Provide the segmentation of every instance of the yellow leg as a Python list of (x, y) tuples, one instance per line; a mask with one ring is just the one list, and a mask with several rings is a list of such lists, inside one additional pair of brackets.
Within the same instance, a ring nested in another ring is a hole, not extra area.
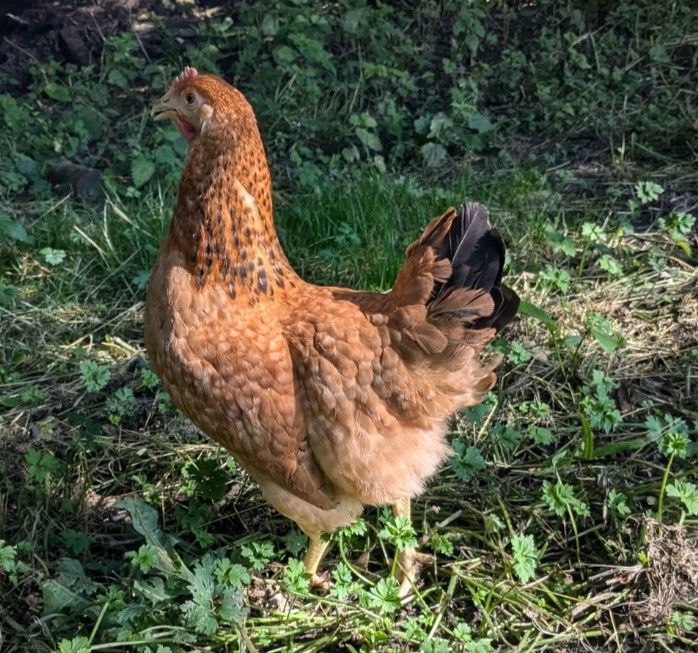
[(317, 574), (318, 567), (329, 544), (329, 540), (323, 539), (321, 534), (309, 535), (310, 541), (304, 559), (304, 565), (311, 578), (311, 587), (318, 589), (329, 589), (329, 582)]
[[(400, 584), (399, 596), (403, 598), (410, 594), (414, 585), (418, 571), (425, 565), (432, 563), (434, 561), (434, 557), (428, 554), (421, 553), (411, 546), (398, 553), (397, 564), (398, 568), (397, 579)], [(392, 507), (392, 512), (395, 517), (405, 517), (411, 524), (411, 502), (409, 498), (404, 498), (397, 501)]]

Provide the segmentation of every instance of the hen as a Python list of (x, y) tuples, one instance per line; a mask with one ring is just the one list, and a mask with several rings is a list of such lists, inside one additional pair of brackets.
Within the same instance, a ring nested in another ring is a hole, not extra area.
[[(494, 363), (480, 360), (481, 349), (517, 313), (518, 297), (501, 283), (505, 249), (483, 206), (469, 203), (434, 220), (407, 250), (405, 262), (390, 293), (382, 294), (309, 284), (294, 272), (278, 241), (273, 219), (270, 174), (253, 110), (242, 94), (223, 80), (186, 67), (152, 109), (156, 120), (171, 119), (190, 143), (174, 215), (151, 274), (146, 304), (145, 341), (151, 364), (178, 407), (204, 432), (225, 447), (258, 483), (267, 501), (301, 528), (311, 538), (304, 562), (315, 583), (328, 534), (354, 521), (366, 505), (392, 504), (394, 514), (410, 517), (410, 499), (418, 494), (450, 452), (445, 436), (448, 418), (458, 409), (478, 403), (495, 382)], [(398, 559), (403, 591), (412, 583), (419, 555), (409, 548)]]

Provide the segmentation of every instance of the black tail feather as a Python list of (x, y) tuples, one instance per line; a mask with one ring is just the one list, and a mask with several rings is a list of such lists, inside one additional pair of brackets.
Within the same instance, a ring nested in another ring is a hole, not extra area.
[(439, 258), (451, 260), (452, 274), (446, 281), (435, 283), (429, 303), (435, 302), (457, 289), (480, 290), (490, 295), (494, 303), (494, 310), (491, 315), (479, 318), (472, 323), (472, 327), (479, 328), (492, 327), (499, 331), (514, 319), (519, 305), (519, 298), (513, 290), (501, 284), (505, 259), (505, 246), (499, 233), (491, 227), (487, 210), (483, 205), (476, 203), (466, 203), (459, 209), (458, 216), (454, 221), (447, 236), (442, 242), (438, 252)]

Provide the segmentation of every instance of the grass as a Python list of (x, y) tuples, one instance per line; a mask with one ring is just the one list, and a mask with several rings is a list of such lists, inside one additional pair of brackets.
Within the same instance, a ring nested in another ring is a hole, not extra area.
[[(695, 638), (698, 554), (695, 535), (698, 512), (698, 391), (698, 273), (695, 256), (695, 166), (688, 154), (600, 147), (581, 160), (573, 150), (514, 155), (534, 120), (544, 130), (569, 130), (568, 121), (521, 110), (513, 128), (496, 132), (488, 150), (465, 156), (449, 170), (379, 172), (372, 163), (329, 167), (325, 182), (279, 184), (275, 201), (282, 240), (299, 272), (313, 281), (386, 290), (399, 268), (405, 247), (431, 217), (466, 198), (485, 202), (508, 244), (508, 280), (527, 302), (520, 319), (494, 346), (504, 357), (497, 386), (483, 405), (454, 418), (449, 431), (456, 454), (413, 506), (414, 532), (379, 508), (367, 510), (362, 521), (335, 536), (325, 561), (334, 585), (327, 594), (312, 594), (299, 563), (304, 538), (263, 502), (258, 490), (226, 453), (206, 439), (179, 415), (147, 366), (141, 341), (143, 285), (173, 205), (177, 160), (161, 176), (162, 161), (143, 185), (121, 179), (117, 161), (102, 204), (54, 193), (32, 172), (13, 196), (3, 185), (0, 304), (0, 642), (9, 653), (39, 652), (240, 650), (279, 651), (461, 651), (689, 650)], [(423, 572), (413, 601), (401, 605), (388, 572), (396, 549), (414, 537), (437, 561)], [(678, 63), (673, 77), (654, 78), (664, 94), (681, 85)], [(30, 133), (14, 147), (37, 153), (44, 142)], [(132, 146), (117, 139), (121, 125), (102, 147), (109, 154)], [(555, 50), (544, 33), (536, 66)], [(156, 148), (173, 142), (168, 132), (153, 128)], [(595, 87), (583, 113), (589, 117), (600, 95)], [(641, 136), (656, 150), (662, 138), (646, 130)], [(144, 114), (149, 97), (138, 98), (132, 116)], [(596, 42), (618, 38), (606, 25)], [(23, 112), (34, 96), (16, 94)], [(538, 71), (532, 81), (553, 84)]]

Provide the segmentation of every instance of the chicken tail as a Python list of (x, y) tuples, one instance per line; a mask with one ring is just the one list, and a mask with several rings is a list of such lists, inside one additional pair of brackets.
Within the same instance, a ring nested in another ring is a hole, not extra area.
[[(443, 234), (430, 243), (437, 253), (437, 259), (448, 259), (451, 264), (451, 275), (444, 281), (436, 280), (427, 305), (429, 317), (450, 316), (469, 324), (473, 329), (491, 327), (498, 331), (511, 322), (518, 311), (519, 298), (515, 292), (501, 283), (505, 259), (505, 247), (501, 236), (490, 224), (488, 211), (481, 203), (466, 203), (457, 211), (448, 212), (427, 229), (420, 240), (431, 241), (436, 234)], [(433, 227), (432, 233), (426, 233)]]
[(505, 248), (501, 235), (491, 226), (487, 209), (479, 203), (466, 203), (458, 209), (450, 209), (427, 227), (419, 239), (408, 248), (406, 262), (397, 279), (394, 292), (396, 304), (403, 306), (421, 304), (426, 306), (427, 316), (432, 321), (457, 322), (469, 329), (491, 329), (500, 330), (512, 321), (518, 309), (519, 299), (515, 292), (501, 283), (505, 258)]

